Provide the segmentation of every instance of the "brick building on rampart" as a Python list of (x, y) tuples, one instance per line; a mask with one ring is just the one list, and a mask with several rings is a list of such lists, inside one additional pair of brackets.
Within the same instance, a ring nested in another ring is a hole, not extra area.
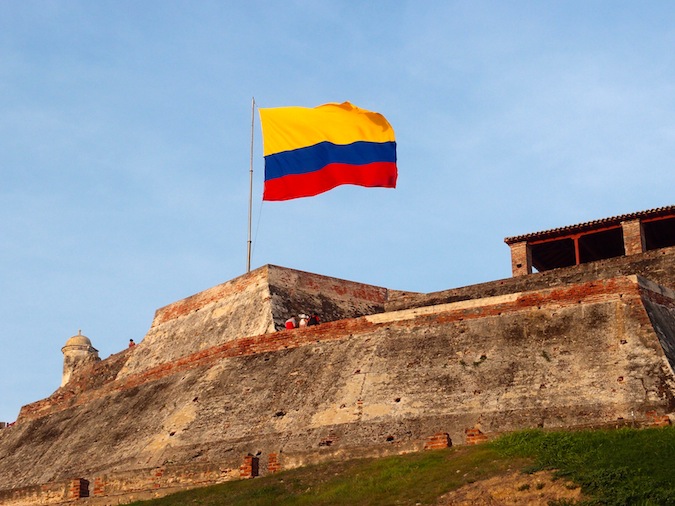
[[(269, 265), (157, 310), (149, 332), (136, 346), (100, 361), (89, 339), (78, 334), (64, 348), (64, 383), (51, 397), (23, 406), (16, 424), (0, 431), (0, 505), (67, 504), (111, 504), (206, 484), (270, 473), (316, 462), (354, 457), (386, 455), (483, 441), (504, 432), (532, 427), (552, 428), (667, 424), (675, 407), (675, 207), (667, 207), (506, 239), (512, 254), (513, 278), (426, 294), (397, 291)], [(314, 311), (322, 316), (322, 325), (281, 331), (287, 315)]]

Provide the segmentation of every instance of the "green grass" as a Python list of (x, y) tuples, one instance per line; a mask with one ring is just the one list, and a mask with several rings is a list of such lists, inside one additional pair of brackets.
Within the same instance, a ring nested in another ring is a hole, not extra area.
[[(151, 501), (133, 503), (146, 506), (221, 505), (350, 505), (359, 506), (433, 504), (440, 495), (468, 483), (504, 473), (509, 469), (522, 469), (525, 473), (543, 469), (555, 469), (557, 474), (578, 483), (586, 495), (593, 498), (584, 504), (631, 505), (675, 505), (675, 428), (658, 429), (566, 432), (524, 431), (508, 435), (493, 442), (473, 447), (463, 447), (376, 459), (364, 459), (305, 467), (251, 480), (242, 480), (180, 493)], [(562, 501), (559, 506), (573, 503)]]
[(503, 455), (534, 458), (535, 464), (526, 470), (555, 469), (557, 476), (565, 477), (580, 485), (585, 493), (595, 498), (586, 504), (621, 505), (675, 505), (675, 429), (669, 427), (657, 429), (631, 429), (566, 432), (525, 431), (512, 434), (493, 442), (491, 446), (499, 450)]
[(180, 493), (151, 501), (133, 503), (151, 506), (204, 505), (354, 505), (433, 504), (438, 496), (461, 485), (526, 465), (530, 460), (500, 456), (496, 450), (487, 445), (430, 451), (377, 459), (363, 459), (309, 466), (251, 480), (242, 480)]

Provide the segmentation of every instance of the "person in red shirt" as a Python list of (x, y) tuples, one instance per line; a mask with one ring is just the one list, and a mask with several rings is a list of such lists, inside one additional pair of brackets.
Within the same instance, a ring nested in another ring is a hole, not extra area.
[(291, 316), (285, 323), (285, 328), (288, 329), (293, 329), (297, 327), (297, 322), (295, 316)]

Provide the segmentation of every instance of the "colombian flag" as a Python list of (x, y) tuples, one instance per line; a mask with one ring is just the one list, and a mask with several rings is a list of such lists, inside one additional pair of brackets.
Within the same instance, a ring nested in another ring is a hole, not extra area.
[(279, 201), (318, 195), (344, 183), (368, 187), (380, 187), (395, 188), (397, 179), (395, 134), (392, 127), (382, 115), (356, 107), (349, 102), (324, 104), (315, 108), (289, 107), (259, 109), (263, 135), (263, 147), (265, 163), (265, 179), (263, 200)]

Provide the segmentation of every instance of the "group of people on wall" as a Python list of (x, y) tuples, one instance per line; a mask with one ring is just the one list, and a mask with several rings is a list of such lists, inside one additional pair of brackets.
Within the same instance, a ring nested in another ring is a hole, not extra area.
[(301, 328), (309, 326), (317, 325), (321, 322), (318, 316), (315, 312), (310, 316), (306, 314), (302, 313), (301, 314), (292, 316), (286, 320), (285, 324), (285, 328), (288, 329)]

